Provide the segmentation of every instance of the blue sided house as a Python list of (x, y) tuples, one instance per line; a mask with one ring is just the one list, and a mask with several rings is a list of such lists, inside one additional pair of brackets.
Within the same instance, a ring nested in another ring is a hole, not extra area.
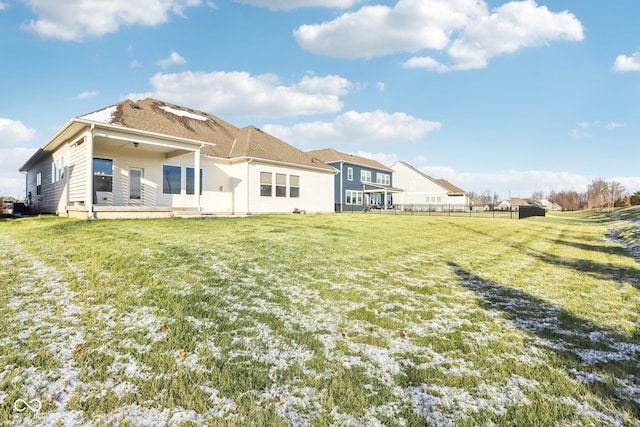
[(355, 155), (341, 152), (331, 149), (308, 151), (307, 154), (335, 168), (339, 172), (335, 175), (334, 194), (335, 212), (365, 211), (369, 209), (388, 209), (394, 206), (393, 195), (404, 191), (393, 187), (393, 170), (376, 161)]

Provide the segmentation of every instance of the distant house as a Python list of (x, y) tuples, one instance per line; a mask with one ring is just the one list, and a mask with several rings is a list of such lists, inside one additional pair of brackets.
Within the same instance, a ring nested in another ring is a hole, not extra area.
[(391, 166), (393, 171), (394, 181), (397, 186), (405, 189), (395, 197), (396, 203), (404, 209), (429, 210), (437, 211), (440, 210), (466, 210), (470, 205), (470, 201), (466, 192), (448, 181), (443, 179), (435, 179), (417, 169), (411, 165), (402, 161), (398, 161)]
[(61, 129), (19, 169), (26, 174), (27, 201), (32, 211), (83, 218), (136, 217), (156, 217), (177, 215), (266, 213), (271, 212), (292, 212), (297, 209), (313, 212), (333, 212), (333, 195), (325, 189), (333, 187), (335, 171), (331, 166), (252, 126), (238, 128), (210, 114), (152, 99), (136, 102), (127, 100), (95, 112), (72, 119)]
[(508, 210), (515, 211), (519, 210), (519, 207), (524, 206), (539, 206), (533, 199), (515, 198), (511, 198), (502, 201), (496, 206), (496, 210)]
[(374, 160), (363, 157), (337, 151), (333, 149), (324, 149), (306, 152), (308, 154), (334, 167), (337, 171), (333, 189), (335, 209), (336, 212), (351, 211), (360, 211), (372, 208), (386, 209), (395, 202), (393, 195), (403, 191), (393, 186), (393, 170)]

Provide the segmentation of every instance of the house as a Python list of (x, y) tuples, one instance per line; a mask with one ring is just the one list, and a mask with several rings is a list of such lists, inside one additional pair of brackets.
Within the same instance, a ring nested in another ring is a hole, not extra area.
[(394, 183), (399, 187), (404, 188), (403, 192), (396, 196), (396, 204), (398, 204), (405, 210), (419, 210), (442, 211), (449, 210), (464, 211), (469, 208), (470, 204), (469, 197), (466, 192), (448, 181), (443, 179), (435, 179), (417, 169), (411, 165), (403, 161), (398, 161), (391, 166), (394, 178)]
[(95, 112), (71, 119), (19, 169), (26, 174), (27, 203), (34, 212), (51, 213), (81, 218), (163, 217), (177, 215), (274, 213), (291, 212), (297, 209), (313, 212), (333, 212), (332, 190), (335, 170), (321, 161), (252, 126), (238, 128), (210, 114), (152, 99), (136, 102), (127, 100)]
[(385, 209), (394, 203), (393, 194), (400, 192), (401, 190), (393, 187), (393, 170), (374, 160), (351, 154), (340, 152), (333, 149), (324, 149), (306, 152), (310, 155), (332, 166), (338, 171), (334, 178), (334, 203), (336, 212), (353, 211), (361, 211), (372, 208), (378, 208)]
[(512, 198), (501, 201), (496, 207), (495, 210), (503, 210), (518, 211), (520, 206), (539, 206), (535, 201), (531, 199), (517, 198)]

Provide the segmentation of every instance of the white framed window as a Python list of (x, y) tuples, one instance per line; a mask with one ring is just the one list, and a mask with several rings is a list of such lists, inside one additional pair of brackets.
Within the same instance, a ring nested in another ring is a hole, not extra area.
[(36, 195), (40, 195), (42, 191), (42, 173), (40, 172), (39, 171), (36, 175)]
[(129, 196), (130, 200), (142, 200), (142, 187), (143, 169), (139, 168), (129, 168)]
[[(190, 167), (186, 167), (186, 195), (195, 195), (195, 169)], [(202, 195), (203, 193), (203, 171), (204, 170), (200, 169), (200, 190), (199, 194)]]
[(109, 159), (99, 158), (93, 158), (93, 172), (94, 186), (93, 190), (96, 191), (113, 192), (113, 160)]
[(272, 196), (272, 172), (260, 172), (260, 195), (268, 197)]
[(376, 176), (376, 182), (379, 184), (383, 185), (390, 186), (390, 176), (389, 174), (377, 173)]
[(299, 198), (300, 196), (300, 177), (296, 175), (291, 175), (289, 179), (290, 179), (290, 185), (289, 194), (291, 198)]
[(372, 172), (367, 170), (361, 170), (361, 182), (364, 183), (371, 183), (372, 181)]
[(348, 167), (347, 170), (347, 180), (349, 181), (353, 181), (353, 169), (352, 167)]
[(181, 194), (182, 174), (182, 170), (181, 166), (163, 165), (163, 194)]
[(362, 205), (363, 203), (363, 194), (361, 191), (347, 190), (346, 191), (345, 203), (348, 205)]
[(276, 194), (275, 192), (276, 197), (286, 197), (287, 193), (287, 175), (278, 173), (276, 175)]

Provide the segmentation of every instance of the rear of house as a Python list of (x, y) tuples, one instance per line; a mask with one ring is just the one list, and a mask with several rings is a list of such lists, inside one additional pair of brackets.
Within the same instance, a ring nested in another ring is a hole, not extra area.
[(405, 210), (428, 211), (464, 211), (470, 208), (471, 203), (467, 194), (463, 190), (444, 179), (435, 179), (417, 169), (411, 165), (402, 161), (398, 161), (391, 166), (394, 176), (394, 180), (397, 186), (405, 190), (396, 196), (396, 202), (399, 208)]
[(394, 202), (393, 195), (401, 191), (393, 186), (393, 170), (374, 160), (352, 154), (340, 152), (332, 149), (308, 151), (308, 154), (334, 167), (337, 171), (334, 184), (334, 203), (336, 212), (343, 212), (362, 211), (370, 209), (386, 209), (392, 206)]
[(301, 151), (253, 127), (238, 128), (207, 113), (150, 99), (137, 102), (126, 101), (71, 120), (23, 165), (21, 171), (27, 175), (27, 202), (34, 212), (56, 214), (82, 218), (163, 217), (176, 215), (278, 213), (302, 209), (311, 212), (333, 212), (332, 193), (335, 170)]

